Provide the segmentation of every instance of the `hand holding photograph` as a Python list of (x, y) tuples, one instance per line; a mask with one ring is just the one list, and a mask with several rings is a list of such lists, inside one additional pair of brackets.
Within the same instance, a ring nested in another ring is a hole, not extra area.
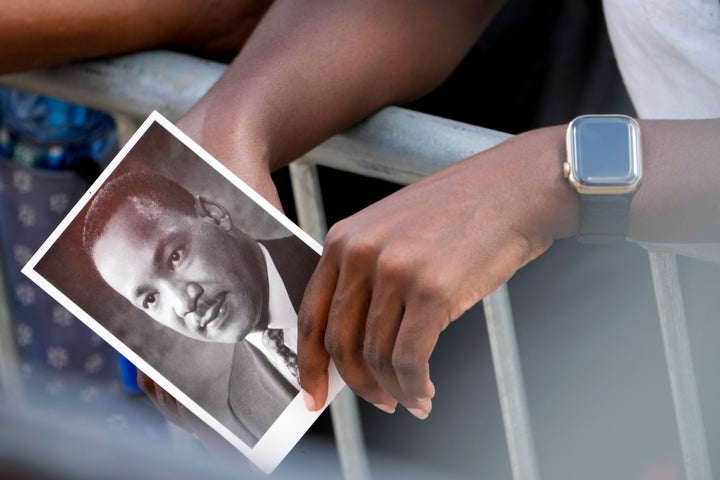
[[(157, 112), (152, 114), (23, 269), (24, 273), (101, 336), (166, 391), (225, 438), (267, 474), (276, 467), (322, 412), (308, 412), (304, 404), (297, 375), (297, 313), (305, 287), (320, 256), (321, 246)], [(329, 402), (344, 385), (332, 367)]]

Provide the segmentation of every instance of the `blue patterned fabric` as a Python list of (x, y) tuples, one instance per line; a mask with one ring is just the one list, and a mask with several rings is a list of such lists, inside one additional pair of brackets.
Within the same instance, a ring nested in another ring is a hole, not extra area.
[[(40, 367), (100, 379), (119, 378), (113, 351), (95, 334), (19, 272), (22, 267), (42, 242), (60, 222), (87, 187), (86, 182), (72, 172), (28, 169), (5, 160), (0, 162), (0, 227), (4, 267), (9, 291), (10, 307), (16, 333), (16, 341), (20, 352), (24, 376), (31, 380), (35, 368)], [(80, 393), (84, 397), (96, 396), (99, 386), (89, 381), (87, 391)], [(62, 383), (57, 381), (46, 387), (50, 390), (63, 390)]]
[(29, 386), (51, 396), (56, 394), (88, 404), (123, 392), (116, 352), (77, 319), (20, 273), (20, 269), (60, 222), (87, 188), (91, 179), (117, 150), (113, 119), (105, 114), (55, 100), (3, 89), (0, 94), (0, 245), (12, 316), (24, 379)]

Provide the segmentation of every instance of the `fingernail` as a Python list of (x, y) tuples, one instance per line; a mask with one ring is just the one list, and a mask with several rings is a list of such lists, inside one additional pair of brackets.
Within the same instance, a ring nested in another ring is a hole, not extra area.
[(376, 403), (378, 404), (373, 404), (375, 407), (386, 413), (391, 414), (395, 413), (396, 409), (396, 407), (392, 405), (388, 405), (382, 404)]
[(303, 395), (306, 406), (309, 411), (314, 411), (318, 410), (318, 408), (314, 398), (313, 398), (311, 394), (304, 390), (302, 390)]
[(422, 420), (426, 419), (429, 415), (430, 412), (417, 408), (407, 408), (407, 409), (412, 415), (421, 420)]

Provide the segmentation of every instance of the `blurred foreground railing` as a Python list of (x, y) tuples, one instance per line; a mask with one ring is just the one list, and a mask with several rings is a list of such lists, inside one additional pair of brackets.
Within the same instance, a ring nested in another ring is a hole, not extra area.
[[(316, 169), (317, 164), (402, 184), (409, 183), (470, 155), (487, 149), (507, 139), (509, 135), (399, 108), (386, 108), (356, 127), (330, 139), (290, 166), (300, 225), (318, 240), (324, 238), (326, 227)], [(100, 62), (0, 77), (0, 83), (86, 105), (135, 119), (143, 119), (154, 109), (175, 121), (211, 87), (224, 70), (223, 65), (169, 52), (149, 52)], [(673, 246), (673, 252), (668, 253), (668, 246), (646, 245), (649, 251), (658, 304), (687, 480), (712, 478), (685, 321), (675, 262), (675, 253), (707, 260), (720, 258), (718, 246)], [(539, 476), (507, 286), (503, 286), (483, 300), (513, 477), (517, 480), (539, 480)], [(367, 479), (369, 474), (355, 398), (346, 390), (331, 406), (339, 454), (345, 477), (349, 479)], [(0, 351), (0, 370), (6, 383), (15, 361), (4, 349)], [(10, 328), (10, 318), (0, 309), (0, 333)]]

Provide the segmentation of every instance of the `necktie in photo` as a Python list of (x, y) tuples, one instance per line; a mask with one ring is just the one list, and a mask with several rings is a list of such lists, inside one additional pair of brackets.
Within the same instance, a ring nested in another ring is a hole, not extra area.
[(282, 329), (275, 329), (269, 328), (263, 332), (263, 343), (265, 347), (274, 351), (279, 355), (288, 369), (299, 383), (297, 355), (284, 343), (284, 335)]

